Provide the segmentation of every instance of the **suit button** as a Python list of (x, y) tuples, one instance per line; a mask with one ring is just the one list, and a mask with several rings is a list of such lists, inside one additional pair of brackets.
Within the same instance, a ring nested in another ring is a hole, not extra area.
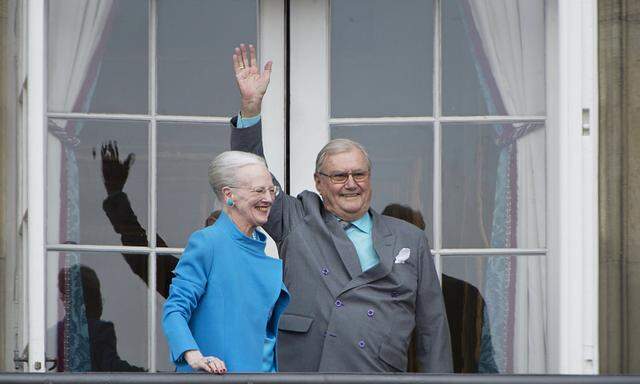
[(329, 270), (326, 268), (322, 268), (321, 273), (323, 276), (327, 276), (329, 274)]
[(375, 313), (373, 309), (369, 309), (367, 312), (367, 316), (369, 317), (373, 317)]
[(364, 340), (360, 340), (358, 343), (358, 345), (361, 349), (365, 348), (366, 345)]
[(341, 307), (343, 306), (343, 302), (342, 301), (338, 299), (338, 300), (335, 301), (335, 306), (337, 307)]

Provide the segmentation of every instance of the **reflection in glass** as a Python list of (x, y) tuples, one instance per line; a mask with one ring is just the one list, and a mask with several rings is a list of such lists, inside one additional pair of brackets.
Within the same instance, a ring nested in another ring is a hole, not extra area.
[(432, 114), (433, 26), (433, 1), (411, 0), (396, 2), (384, 0), (331, 1), (331, 117), (396, 116), (427, 116)]
[(358, 142), (365, 147), (372, 162), (372, 207), (381, 213), (389, 204), (395, 203), (409, 206), (421, 213), (425, 220), (428, 237), (432, 234), (432, 216), (433, 132), (432, 127), (427, 125), (415, 126), (409, 125), (343, 126), (335, 125), (331, 127), (331, 138), (347, 138)]
[[(109, 216), (109, 202), (113, 199), (123, 197), (131, 201), (131, 205), (135, 207), (136, 220), (147, 223), (148, 175), (148, 136), (147, 123), (138, 121), (78, 120), (51, 119), (48, 125), (47, 170), (48, 198), (48, 243), (62, 243), (121, 245), (121, 237), (128, 234), (122, 227), (117, 228)], [(117, 143), (119, 154), (118, 161), (128, 162), (128, 174), (103, 174), (110, 169), (105, 167), (103, 150), (110, 143)]]
[(115, 0), (91, 1), (49, 0), (48, 5), (48, 107), (51, 112), (142, 113), (147, 113), (148, 75), (148, 2), (144, 0)]
[(190, 234), (203, 226), (205, 219), (216, 209), (221, 209), (208, 183), (208, 167), (211, 160), (220, 153), (229, 149), (230, 132), (227, 124), (160, 123), (157, 130), (158, 176), (158, 235), (163, 238), (169, 247), (184, 247)]
[(443, 158), (442, 162), (443, 204), (443, 240), (445, 248), (540, 248), (545, 246), (545, 198), (546, 194), (545, 133), (543, 123), (518, 123), (512, 124), (478, 125), (443, 125)]
[(488, 373), (497, 370), (501, 373), (546, 373), (547, 348), (548, 340), (546, 321), (547, 304), (545, 291), (546, 283), (546, 256), (443, 256), (443, 291), (452, 338), (452, 344), (454, 355), (454, 366), (462, 372)]
[[(57, 357), (57, 371), (76, 372), (99, 372), (142, 371), (146, 369), (147, 353), (146, 342), (147, 326), (146, 311), (147, 295), (146, 283), (134, 275), (122, 254), (104, 253), (49, 252), (47, 259), (47, 355)], [(133, 257), (146, 258), (148, 255), (129, 255)]]
[[(442, 283), (444, 298), (451, 335), (452, 347), (452, 356), (454, 364), (454, 373), (498, 373), (497, 367), (494, 361), (489, 329), (489, 323), (486, 317), (485, 303), (477, 288), (459, 279), (443, 274)], [(396, 204), (390, 204), (382, 211), (383, 215), (394, 217), (411, 223), (424, 231), (425, 227), (424, 220), (420, 212), (407, 206)], [(415, 340), (411, 341), (409, 348), (408, 372), (420, 372), (416, 359)]]
[(234, 47), (241, 43), (256, 44), (257, 38), (257, 0), (212, 1), (204, 0), (159, 0), (158, 5), (158, 111), (162, 114), (172, 114), (226, 116), (236, 111), (240, 103), (231, 64), (231, 56)]
[(469, 36), (469, 23), (464, 12), (465, 6), (459, 1), (442, 1), (443, 20), (442, 25), (442, 74), (443, 78), (442, 95), (442, 102), (443, 114), (452, 116), (469, 115), (479, 116), (497, 113), (493, 111), (489, 114), (484, 96), (481, 79), (478, 75), (475, 64), (476, 60)]
[(513, 1), (499, 2), (480, 0), (443, 0), (443, 41), (442, 45), (443, 63), (443, 111), (445, 115), (543, 115), (545, 111), (545, 38), (546, 34), (544, 13), (545, 2), (541, 0), (520, 2)]

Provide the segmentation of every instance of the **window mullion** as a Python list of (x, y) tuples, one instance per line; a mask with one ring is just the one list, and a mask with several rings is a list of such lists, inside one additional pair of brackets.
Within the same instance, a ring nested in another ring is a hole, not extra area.
[(442, 150), (441, 111), (441, 103), (442, 91), (441, 84), (442, 80), (441, 75), (442, 71), (441, 48), (441, 0), (434, 0), (434, 35), (433, 54), (434, 62), (433, 66), (434, 70), (433, 75), (433, 114), (434, 119), (433, 126), (434, 142), (433, 146), (434, 150), (433, 195), (433, 243), (436, 268), (440, 277), (442, 270), (442, 262), (440, 252), (442, 245)]
[(147, 238), (149, 246), (152, 250), (148, 256), (148, 304), (147, 308), (148, 316), (148, 354), (147, 352), (149, 372), (156, 372), (156, 329), (157, 325), (155, 292), (157, 283), (156, 278), (156, 260), (157, 256), (155, 250), (156, 246), (157, 218), (157, 123), (156, 119), (157, 105), (157, 0), (151, 0), (149, 10), (150, 19), (149, 26), (149, 91), (148, 95), (150, 116), (149, 135), (149, 209)]

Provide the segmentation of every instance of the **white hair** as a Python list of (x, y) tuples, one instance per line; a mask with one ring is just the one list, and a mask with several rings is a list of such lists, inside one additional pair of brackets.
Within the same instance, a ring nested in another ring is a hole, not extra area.
[(221, 189), (226, 186), (232, 186), (237, 185), (238, 179), (238, 170), (244, 166), (258, 164), (267, 167), (265, 160), (261, 157), (251, 153), (239, 151), (226, 151), (215, 157), (210, 163), (208, 172), (209, 182), (214, 192), (220, 201), (224, 201)]
[(356, 149), (361, 151), (365, 158), (367, 163), (368, 169), (371, 170), (371, 162), (368, 154), (364, 147), (360, 144), (354, 141), (347, 139), (340, 138), (338, 139), (334, 139), (328, 142), (320, 151), (317, 156), (316, 160), (315, 173), (320, 172), (321, 169), (328, 156), (351, 151), (351, 150)]

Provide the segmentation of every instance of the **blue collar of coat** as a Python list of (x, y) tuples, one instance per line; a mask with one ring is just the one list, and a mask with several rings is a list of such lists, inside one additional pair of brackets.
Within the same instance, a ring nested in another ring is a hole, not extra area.
[(256, 235), (257, 235), (255, 239), (246, 235), (241, 231), (240, 231), (236, 225), (228, 215), (223, 211), (222, 211), (219, 217), (215, 222), (214, 226), (219, 226), (226, 232), (231, 236), (231, 238), (244, 244), (263, 250), (266, 244), (266, 235), (260, 231), (255, 230)]

